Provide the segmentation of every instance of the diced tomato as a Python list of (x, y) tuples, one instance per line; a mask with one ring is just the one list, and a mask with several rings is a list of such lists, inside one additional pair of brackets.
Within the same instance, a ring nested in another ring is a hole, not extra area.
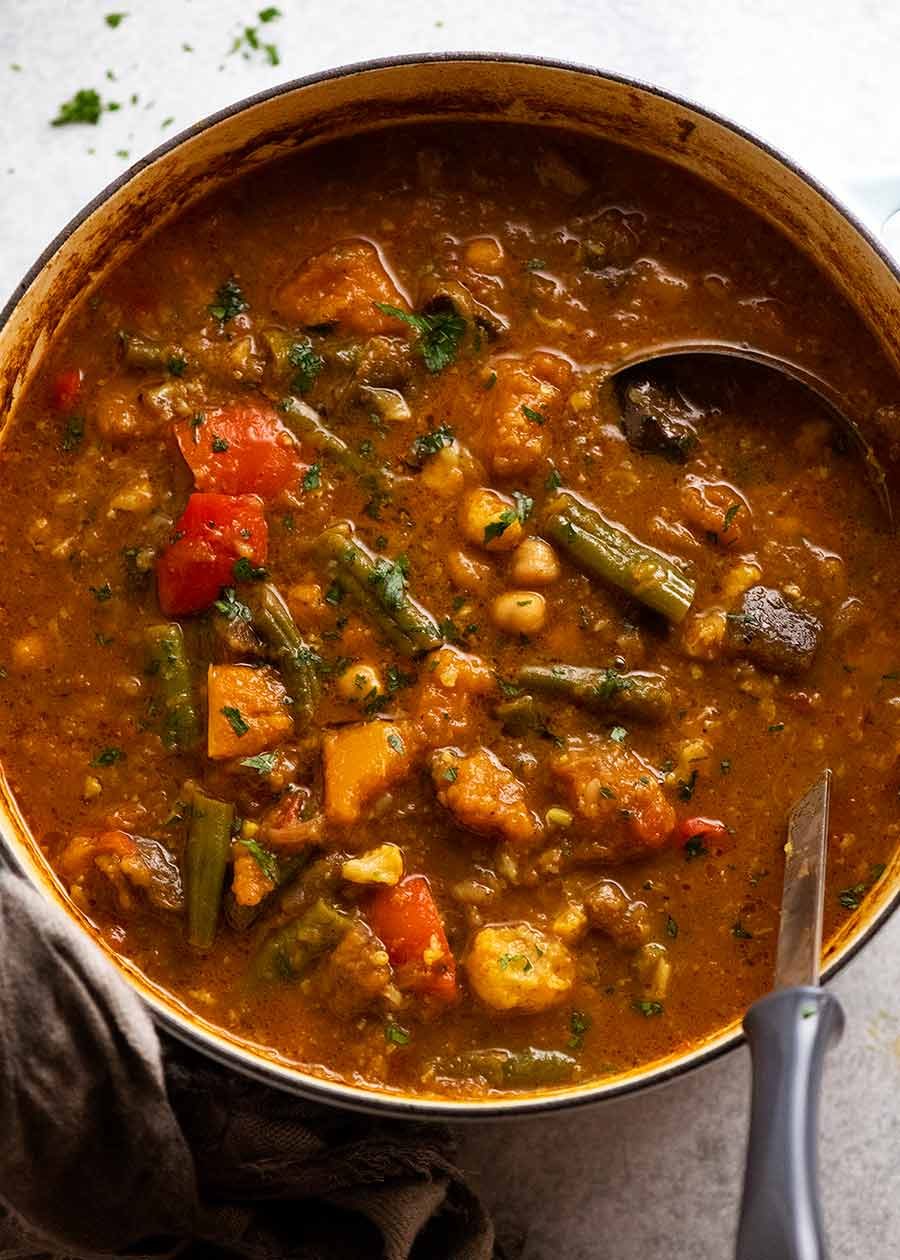
[(78, 367), (61, 372), (55, 379), (51, 388), (51, 405), (54, 410), (61, 412), (70, 411), (75, 405), (80, 394), (83, 381), (83, 372)]
[(673, 841), (677, 846), (703, 848), (721, 853), (733, 847), (733, 837), (731, 832), (723, 821), (701, 817), (696, 817), (683, 820), (677, 825), (673, 833)]
[(175, 433), (181, 452), (192, 471), (198, 489), (235, 495), (253, 493), (267, 499), (275, 496), (290, 485), (297, 485), (306, 468), (295, 440), (274, 409), (266, 402), (235, 403), (207, 410), (193, 420), (180, 422), (175, 425)]
[(260, 565), (266, 560), (268, 537), (267, 526), (260, 499), (254, 495), (234, 496), (219, 494), (194, 493), (190, 498), (184, 512), (175, 525), (175, 540), (161, 555), (157, 564), (158, 597), (161, 608), (168, 617), (202, 611), (218, 598), (223, 587), (233, 584), (235, 561), (244, 556), (252, 565)]
[(427, 878), (421, 875), (406, 876), (396, 887), (381, 887), (373, 897), (369, 918), (372, 929), (385, 945), (392, 965), (399, 970), (398, 982), (402, 988), (431, 994), (445, 1001), (453, 1001), (457, 996), (455, 960), (449, 946), (440, 915), (433, 898)]

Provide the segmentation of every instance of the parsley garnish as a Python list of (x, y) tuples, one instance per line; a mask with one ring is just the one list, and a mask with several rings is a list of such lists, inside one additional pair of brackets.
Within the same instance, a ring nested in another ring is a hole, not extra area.
[(488, 376), (483, 383), (483, 387), (485, 391), (489, 391), (495, 386), (497, 379), (497, 373), (493, 370)]
[(70, 452), (76, 449), (83, 439), (85, 428), (85, 421), (82, 416), (74, 415), (67, 420), (61, 443), (61, 449), (65, 452)]
[(690, 861), (708, 854), (708, 851), (703, 843), (704, 833), (698, 833), (687, 840), (684, 847), (686, 860)]
[(214, 602), (214, 608), (230, 621), (241, 620), (248, 622), (252, 621), (252, 614), (250, 608), (245, 604), (237, 599), (234, 588), (229, 587), (223, 589), (220, 598)]
[(452, 444), (454, 440), (453, 430), (443, 422), (440, 426), (416, 437), (413, 443), (413, 452), (417, 461), (421, 461), (430, 455), (435, 454), (443, 448)]
[(214, 453), (223, 453), (229, 451), (229, 444), (227, 440), (218, 435), (213, 434), (211, 442), (211, 448)]
[(208, 307), (209, 313), (223, 324), (250, 308), (235, 278), (230, 278), (221, 285), (216, 294), (214, 303)]
[(222, 715), (225, 716), (236, 736), (243, 737), (250, 729), (249, 725), (244, 719), (239, 709), (233, 706), (224, 706), (221, 710)]
[(562, 484), (562, 477), (558, 470), (554, 467), (549, 472), (545, 480), (545, 488), (549, 491), (553, 491), (559, 488)]
[(411, 1038), (410, 1032), (398, 1024), (391, 1021), (384, 1026), (384, 1035), (386, 1043), (401, 1046), (406, 1046), (409, 1042)]
[(546, 260), (537, 257), (527, 260), (523, 265), (523, 269), (529, 271), (535, 271), (545, 269), (547, 265)]
[(583, 1049), (585, 1033), (589, 1030), (592, 1022), (591, 1018), (587, 1013), (577, 1010), (572, 1010), (570, 1017), (570, 1025), (571, 1036), (568, 1042), (568, 1048), (576, 1051)]
[(368, 580), (379, 588), (381, 601), (385, 608), (396, 611), (401, 605), (405, 597), (405, 584), (409, 568), (407, 555), (400, 555), (392, 562), (382, 558), (378, 559)]
[(102, 749), (92, 760), (90, 764), (95, 767), (104, 767), (114, 765), (125, 758), (125, 754), (121, 748), (113, 746), (109, 746)]
[(248, 558), (241, 556), (234, 562), (233, 571), (233, 575), (237, 581), (249, 581), (264, 580), (268, 575), (267, 570), (263, 567), (254, 565)]
[(678, 795), (680, 799), (687, 801), (691, 800), (694, 792), (699, 772), (695, 769), (691, 771), (689, 780), (679, 780), (678, 785)]
[(454, 783), (458, 777), (458, 767), (454, 766), (450, 766), (445, 769), (442, 776), (444, 780), (449, 783)]
[(324, 596), (325, 602), (333, 606), (339, 605), (342, 601), (344, 597), (344, 591), (336, 582), (329, 587)]
[(265, 775), (270, 774), (276, 763), (276, 754), (272, 752), (265, 752), (254, 756), (241, 759), (240, 764), (244, 768), (256, 770), (258, 774)]
[(291, 385), (292, 389), (301, 394), (305, 393), (310, 389), (325, 366), (324, 359), (315, 352), (311, 341), (306, 338), (292, 344), (288, 351), (288, 361), (296, 370)]
[(664, 1008), (661, 1002), (653, 1000), (635, 1000), (633, 1003), (634, 1008), (645, 1017), (652, 1017), (662, 1015)]
[(103, 105), (100, 95), (94, 89), (81, 89), (69, 100), (60, 105), (57, 116), (52, 120), (51, 125), (55, 127), (78, 123), (97, 125), (103, 110)]
[(724, 515), (723, 520), (723, 533), (728, 530), (733, 522), (736, 515), (743, 505), (739, 502), (734, 502), (728, 509)]
[(303, 492), (308, 492), (317, 490), (321, 488), (321, 472), (319, 463), (315, 463), (309, 466), (302, 480), (301, 484)]
[(93, 594), (98, 603), (108, 602), (112, 597), (112, 591), (108, 581), (100, 587), (89, 586), (90, 593)]
[(619, 726), (614, 726), (610, 732), (610, 738), (613, 742), (622, 743), (626, 738), (628, 733), (626, 728)]
[[(187, 367), (187, 362), (185, 358), (179, 355), (173, 355), (168, 359), (167, 366), (167, 370), (171, 375), (179, 378), (183, 376)], [(123, 156), (128, 157), (127, 152)]]
[(732, 926), (731, 930), (732, 934), (736, 939), (747, 940), (753, 939), (753, 934), (744, 927), (739, 918)]
[(278, 884), (278, 864), (277, 859), (273, 853), (252, 839), (242, 839), (240, 842), (251, 856), (255, 859), (267, 880), (273, 884)]
[(838, 894), (838, 899), (841, 906), (849, 911), (858, 909), (864, 896), (883, 875), (886, 868), (884, 864), (876, 864), (871, 867), (868, 881), (862, 881), (851, 887), (843, 890)]
[(542, 427), (546, 422), (546, 417), (539, 411), (523, 403), (520, 409), (523, 415), (530, 421)]
[(109, 27), (114, 29), (118, 27), (124, 19), (128, 16), (128, 12), (112, 12), (107, 14), (106, 13), (104, 20)]
[(769, 733), (778, 733), (784, 730), (784, 723), (774, 723), (776, 724), (769, 725), (767, 729)]
[(487, 544), (495, 538), (502, 536), (508, 527), (516, 523), (519, 518), (516, 509), (509, 508), (502, 511), (496, 519), (488, 523), (484, 529), (484, 543)]
[(593, 686), (592, 690), (598, 701), (605, 701), (611, 699), (619, 693), (631, 689), (634, 685), (634, 681), (626, 677), (616, 670), (611, 668), (606, 668), (603, 672), (603, 678)]
[(666, 932), (669, 937), (673, 939), (677, 938), (679, 930), (677, 923), (671, 915), (667, 915), (666, 926)]
[(509, 967), (514, 965), (521, 968), (522, 971), (527, 974), (533, 970), (533, 965), (530, 959), (524, 954), (504, 954), (498, 958), (498, 966), (504, 971)]
[(437, 373), (447, 367), (456, 359), (461, 341), (466, 331), (466, 320), (453, 309), (440, 311), (430, 315), (409, 313), (389, 304), (376, 302), (375, 306), (384, 314), (400, 320), (416, 330), (419, 336), (416, 348), (430, 372)]
[(387, 737), (387, 743), (395, 752), (401, 755), (404, 753), (405, 749), (402, 738), (395, 732), (391, 732)]

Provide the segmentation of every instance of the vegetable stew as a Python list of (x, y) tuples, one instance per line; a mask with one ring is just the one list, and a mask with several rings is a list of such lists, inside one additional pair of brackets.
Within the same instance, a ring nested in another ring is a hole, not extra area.
[(467, 1098), (591, 1082), (694, 1046), (735, 1020), (772, 981), (787, 811), (825, 764), (835, 772), (825, 933), (831, 937), (880, 880), (897, 841), (900, 563), (860, 457), (809, 392), (756, 368), (697, 359), (611, 379), (610, 369), (640, 349), (688, 338), (741, 340), (816, 370), (885, 428), (896, 421), (897, 382), (865, 329), (812, 265), (764, 222), (675, 167), (614, 146), (544, 130), (460, 125), (401, 129), (323, 147), (251, 175), (189, 211), (145, 243), (75, 309), (4, 435), (0, 464), (0, 735), (5, 773), (47, 858), (96, 933), (199, 1015), (238, 1038), (320, 1075), (378, 1089)]

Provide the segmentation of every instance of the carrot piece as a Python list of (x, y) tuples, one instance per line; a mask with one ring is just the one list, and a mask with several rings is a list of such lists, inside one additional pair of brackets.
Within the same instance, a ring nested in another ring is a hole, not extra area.
[(275, 671), (269, 668), (257, 669), (242, 665), (210, 665), (208, 672), (208, 756), (213, 759), (250, 756), (283, 742), (293, 732), (293, 720), (286, 708), (289, 698)]
[(453, 1001), (457, 997), (456, 964), (448, 943), (442, 920), (425, 875), (410, 875), (395, 886), (380, 888), (373, 897), (369, 915), (370, 926), (386, 947), (392, 966), (398, 969), (397, 981), (401, 988), (430, 994), (445, 1001)]
[(363, 808), (371, 799), (408, 775), (419, 747), (413, 723), (406, 721), (396, 722), (375, 721), (347, 726), (327, 733), (324, 738), (325, 810), (327, 821), (347, 825), (359, 820)]
[(229, 495), (255, 494), (265, 499), (273, 498), (291, 485), (297, 486), (307, 465), (303, 462), (295, 440), (272, 405), (261, 401), (241, 401), (205, 410), (201, 424), (186, 420), (175, 423), (174, 432), (181, 452), (194, 475), (197, 488), (202, 491), (214, 491)]

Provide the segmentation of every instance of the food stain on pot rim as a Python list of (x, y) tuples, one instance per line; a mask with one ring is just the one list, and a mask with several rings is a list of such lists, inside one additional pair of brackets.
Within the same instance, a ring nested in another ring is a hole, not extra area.
[(430, 1105), (563, 1099), (598, 1084), (609, 1089), (718, 1045), (771, 978), (785, 810), (824, 760), (838, 768), (826, 930), (836, 942), (866, 897), (881, 898), (896, 845), (884, 762), (892, 710), (890, 563), (866, 478), (822, 412), (789, 383), (764, 390), (732, 366), (649, 379), (635, 424), (589, 365), (657, 339), (718, 335), (789, 354), (877, 408), (893, 405), (897, 380), (869, 333), (818, 272), (769, 226), (682, 170), (609, 143), (529, 126), (527, 143), (511, 144), (514, 127), (441, 123), (335, 143), (259, 171), (193, 207), (143, 245), (80, 306), (20, 401), (4, 447), (8, 493), (0, 603), (13, 627), (4, 682), (5, 771), (47, 861), (101, 938), (206, 1025), (288, 1067)]

